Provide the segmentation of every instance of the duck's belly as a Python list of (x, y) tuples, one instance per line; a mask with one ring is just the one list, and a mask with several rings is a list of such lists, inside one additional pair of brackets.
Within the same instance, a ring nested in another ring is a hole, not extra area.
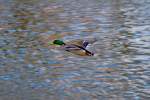
[(84, 56), (88, 56), (85, 51), (81, 50), (76, 50), (78, 51), (74, 50), (70, 50), (72, 51), (68, 51), (70, 52), (77, 55)]

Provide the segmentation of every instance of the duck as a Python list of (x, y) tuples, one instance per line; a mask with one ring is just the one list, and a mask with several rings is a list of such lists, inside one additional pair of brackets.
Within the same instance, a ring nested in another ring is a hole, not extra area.
[(82, 56), (93, 56), (94, 54), (94, 53), (86, 49), (86, 48), (90, 42), (86, 40), (80, 40), (82, 39), (74, 40), (70, 41), (65, 43), (65, 42), (61, 40), (57, 40), (57, 39), (52, 42), (54, 45), (60, 46), (61, 50), (64, 50), (71, 53)]

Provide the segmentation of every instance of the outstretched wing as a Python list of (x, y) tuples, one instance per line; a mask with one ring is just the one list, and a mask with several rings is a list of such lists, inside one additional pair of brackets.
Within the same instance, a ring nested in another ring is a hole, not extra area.
[(73, 40), (65, 43), (68, 44), (72, 45), (72, 44), (80, 46), (84, 48), (86, 48), (89, 43), (89, 42), (84, 40), (78, 39), (77, 40)]
[(67, 51), (72, 51), (77, 50), (81, 50), (81, 48), (80, 48), (75, 45), (68, 45), (64, 46), (64, 49)]
[(85, 48), (89, 45), (87, 44), (92, 44), (98, 40), (94, 37), (90, 37), (88, 38), (83, 39), (85, 40), (80, 39), (72, 40), (65, 43), (68, 44), (74, 44), (82, 47)]
[(88, 41), (83, 41), (82, 46), (84, 48), (86, 48), (89, 43)]

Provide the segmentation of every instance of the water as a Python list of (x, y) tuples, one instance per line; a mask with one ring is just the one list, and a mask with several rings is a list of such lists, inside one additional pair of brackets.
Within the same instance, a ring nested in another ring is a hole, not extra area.
[[(0, 0), (0, 67), (0, 96), (1, 100), (149, 100), (150, 98), (150, 32), (150, 1), (148, 0), (73, 0)], [(44, 44), (42, 39), (46, 37), (50, 35), (49, 39), (58, 37), (65, 41), (76, 39), (83, 39), (87, 37), (92, 37), (97, 38), (98, 41), (88, 47), (89, 50), (95, 52), (95, 56), (89, 57), (82, 57), (58, 50), (51, 49)]]

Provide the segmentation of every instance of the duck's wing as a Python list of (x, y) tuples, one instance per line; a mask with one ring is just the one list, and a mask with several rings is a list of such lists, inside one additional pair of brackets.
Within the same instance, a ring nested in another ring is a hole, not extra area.
[(90, 38), (90, 37), (83, 40), (85, 41), (82, 41), (82, 47), (86, 48), (88, 44), (92, 44), (96, 42), (97, 40), (97, 39), (93, 37), (92, 39), (92, 37)]
[(79, 39), (75, 40), (67, 41), (66, 44), (70, 45), (71, 44), (75, 44), (81, 46), (82, 46), (83, 41), (84, 40)]
[(72, 40), (68, 42), (65, 43), (68, 44), (77, 45), (81, 47), (86, 48), (89, 43), (89, 42), (84, 40), (78, 39), (76, 40)]
[(72, 51), (77, 50), (81, 50), (81, 48), (80, 48), (75, 45), (65, 45), (64, 48), (66, 51)]
[(84, 48), (86, 48), (89, 43), (88, 41), (83, 41), (82, 46)]
[(81, 39), (72, 40), (65, 43), (67, 44), (71, 45), (69, 44), (77, 45), (81, 47), (85, 48), (89, 45), (87, 44), (92, 44), (98, 40), (95, 38), (87, 38), (83, 40)]
[(95, 55), (91, 52), (87, 50), (83, 47), (76, 45), (72, 45), (70, 46), (66, 46), (66, 49), (65, 50), (74, 54), (82, 56), (91, 56)]

